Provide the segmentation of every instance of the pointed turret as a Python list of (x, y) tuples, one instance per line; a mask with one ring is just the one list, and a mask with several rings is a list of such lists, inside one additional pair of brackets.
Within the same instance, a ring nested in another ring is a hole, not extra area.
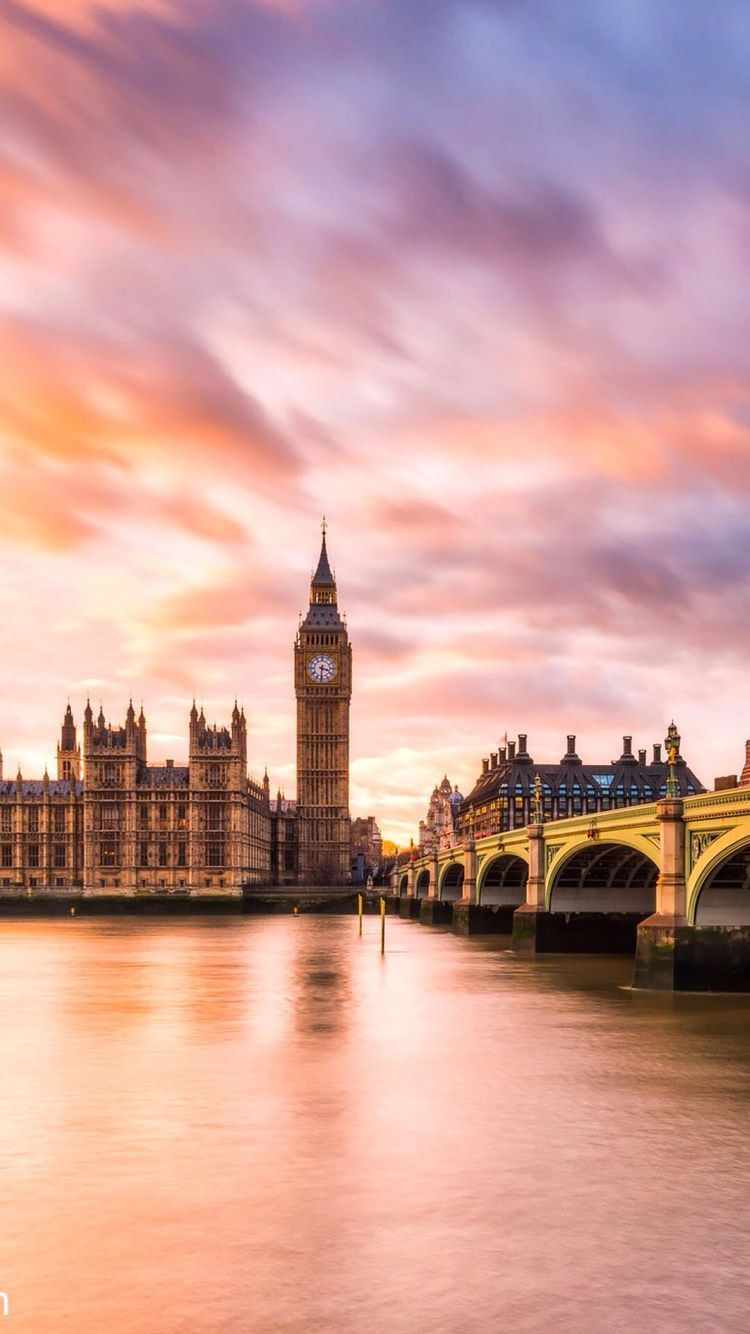
[(76, 746), (76, 729), (71, 707), (70, 702), (68, 702), (61, 729), (61, 740), (60, 745), (62, 750), (74, 750)]
[(326, 543), (327, 524), (323, 519), (323, 531), (320, 555), (317, 567), (311, 579), (310, 592), (310, 607), (299, 627), (300, 633), (313, 629), (328, 629), (339, 630), (345, 627), (337, 608), (337, 588), (335, 578), (330, 566)]
[(57, 780), (71, 780), (80, 778), (80, 768), (81, 752), (77, 742), (77, 732), (69, 700), (62, 723), (60, 741), (57, 748)]
[(326, 547), (326, 537), (327, 525), (324, 518), (322, 525), (322, 544), (317, 568), (312, 578), (311, 584), (312, 588), (326, 588), (335, 590), (336, 585), (334, 576), (331, 570)]

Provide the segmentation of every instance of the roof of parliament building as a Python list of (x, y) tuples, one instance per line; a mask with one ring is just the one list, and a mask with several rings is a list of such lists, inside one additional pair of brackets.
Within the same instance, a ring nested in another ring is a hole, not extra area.
[(17, 779), (0, 781), (0, 797), (15, 797), (20, 789), (21, 796), (25, 798), (35, 797), (42, 798), (46, 792), (52, 797), (68, 797), (74, 794), (80, 796), (84, 790), (82, 780), (54, 779), (29, 780), (18, 778)]
[[(661, 754), (661, 744), (654, 745), (652, 759), (648, 761), (645, 749), (633, 754), (632, 737), (623, 736), (623, 749), (619, 759), (608, 763), (584, 764), (576, 752), (574, 735), (568, 735), (566, 752), (558, 763), (536, 763), (528, 752), (526, 734), (520, 734), (518, 744), (511, 742), (483, 760), (482, 772), (461, 806), (462, 813), (488, 801), (532, 795), (536, 773), (541, 777), (543, 796), (548, 800), (553, 797), (605, 800), (605, 804), (632, 804), (654, 801), (665, 794), (669, 767)], [(674, 768), (680, 794), (684, 796), (706, 790), (679, 753)]]

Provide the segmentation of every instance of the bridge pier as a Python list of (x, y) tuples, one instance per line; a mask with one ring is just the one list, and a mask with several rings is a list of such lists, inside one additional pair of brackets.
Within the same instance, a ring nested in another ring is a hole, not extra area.
[(419, 918), (419, 900), (415, 894), (415, 870), (413, 862), (410, 862), (407, 872), (407, 881), (406, 894), (400, 896), (398, 906), (398, 916), (403, 919), (412, 920)]
[(428, 898), (432, 900), (437, 899), (438, 895), (439, 867), (437, 852), (434, 848), (429, 863), (429, 871)]
[(513, 922), (513, 949), (522, 953), (575, 953), (634, 954), (638, 927), (643, 918), (642, 913), (612, 912), (559, 912), (530, 909), (525, 905), (515, 911)]
[(510, 935), (513, 930), (514, 915), (518, 908), (512, 904), (500, 904), (484, 905), (462, 901), (453, 904), (453, 929), (456, 934), (463, 936), (470, 936), (478, 934), (493, 934)]
[(655, 916), (639, 926), (637, 951), (632, 985), (637, 988), (667, 991), (750, 992), (750, 926), (694, 926), (678, 919), (663, 920), (657, 925)]
[(464, 856), (464, 875), (461, 898), (452, 904), (452, 927), (455, 933), (464, 936), (493, 932), (499, 932), (502, 928), (493, 925), (486, 908), (482, 908), (477, 899), (477, 861), (476, 846), (473, 841), (466, 844)]
[(420, 914), (420, 900), (412, 895), (400, 896), (398, 907), (398, 916), (403, 919), (412, 920), (418, 919)]
[(736, 988), (723, 985), (727, 963), (732, 964), (732, 955), (737, 956), (729, 971), (735, 974), (744, 954), (745, 965), (738, 970), (744, 977), (744, 990), (750, 985), (750, 953), (744, 937), (749, 934), (748, 928), (701, 928), (689, 925), (686, 916), (686, 844), (683, 801), (678, 798), (667, 798), (657, 803), (657, 818), (660, 830), (660, 872), (657, 884), (656, 912), (639, 924), (632, 986), (637, 988), (659, 990), (731, 990)]
[(419, 906), (419, 920), (422, 925), (451, 925), (454, 910), (457, 905), (453, 902), (441, 900), (435, 897), (429, 897), (422, 900)]
[(512, 921), (512, 948), (521, 953), (531, 953), (544, 952), (545, 927), (543, 919), (547, 918), (545, 903), (545, 865), (544, 828), (542, 824), (536, 823), (528, 826), (529, 870), (526, 889), (526, 902), (515, 910)]

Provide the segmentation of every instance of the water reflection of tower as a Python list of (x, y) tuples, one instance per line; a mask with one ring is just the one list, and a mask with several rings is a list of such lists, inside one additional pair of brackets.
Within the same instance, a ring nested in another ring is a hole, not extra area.
[[(347, 1025), (351, 1007), (352, 982), (350, 941), (346, 931), (342, 931), (342, 921), (349, 922), (333, 914), (317, 917), (313, 930), (299, 931), (295, 936), (296, 948), (291, 967), (291, 989), (294, 1017), (294, 1026), (301, 1033), (341, 1033)], [(305, 917), (305, 926), (312, 927), (312, 919)]]

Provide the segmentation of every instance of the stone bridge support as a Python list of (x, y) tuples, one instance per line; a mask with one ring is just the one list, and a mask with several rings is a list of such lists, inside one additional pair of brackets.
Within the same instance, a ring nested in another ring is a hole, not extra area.
[(458, 934), (467, 935), (488, 929), (482, 922), (482, 911), (477, 902), (477, 858), (476, 845), (472, 840), (465, 845), (464, 854), (464, 874), (461, 899), (452, 904), (452, 927)]
[(428, 899), (436, 899), (438, 894), (439, 867), (437, 853), (435, 850), (430, 858), (429, 867), (429, 878)]
[(547, 916), (545, 902), (545, 861), (544, 826), (539, 823), (528, 826), (529, 870), (526, 891), (526, 902), (516, 910), (513, 916), (513, 949), (523, 953), (537, 953), (538, 943), (543, 937), (544, 920)]
[(685, 941), (689, 930), (686, 917), (686, 883), (685, 866), (686, 842), (683, 800), (670, 798), (657, 803), (657, 818), (660, 829), (660, 869), (657, 885), (656, 912), (638, 926), (633, 986), (652, 989), (671, 990), (675, 989), (675, 965), (679, 955), (678, 941)]
[(398, 907), (398, 914), (400, 918), (413, 919), (419, 917), (419, 900), (416, 896), (415, 891), (415, 872), (414, 861), (409, 863), (407, 874), (407, 888), (406, 895), (401, 896)]
[(658, 803), (657, 813), (661, 834), (661, 861), (656, 912), (639, 925), (633, 981), (634, 987), (661, 990), (712, 991), (750, 991), (750, 930), (747, 924), (747, 908), (741, 908), (734, 921), (715, 925), (696, 925), (687, 916), (686, 867), (687, 839), (683, 801), (668, 799)]

